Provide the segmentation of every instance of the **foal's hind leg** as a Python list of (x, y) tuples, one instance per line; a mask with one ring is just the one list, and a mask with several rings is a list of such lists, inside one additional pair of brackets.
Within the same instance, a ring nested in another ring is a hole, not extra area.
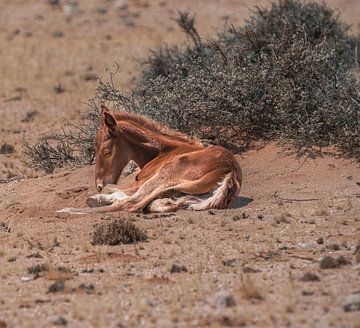
[(174, 200), (170, 198), (160, 198), (152, 201), (147, 205), (146, 210), (149, 213), (158, 213), (175, 212), (178, 207), (176, 200)]

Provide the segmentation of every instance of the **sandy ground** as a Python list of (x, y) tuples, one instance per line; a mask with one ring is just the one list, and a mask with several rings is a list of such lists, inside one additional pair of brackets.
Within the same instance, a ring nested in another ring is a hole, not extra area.
[[(0, 233), (0, 327), (46, 327), (63, 324), (72, 327), (199, 327), (203, 326), (294, 327), (360, 327), (360, 311), (344, 312), (343, 305), (347, 296), (360, 291), (360, 267), (357, 261), (356, 248), (360, 241), (360, 172), (358, 164), (351, 161), (329, 157), (304, 162), (282, 155), (277, 147), (271, 144), (238, 156), (245, 176), (242, 191), (235, 209), (197, 213), (184, 211), (165, 215), (137, 215), (117, 214), (112, 216), (129, 218), (149, 235), (148, 241), (132, 245), (108, 246), (92, 246), (91, 241), (95, 223), (109, 222), (110, 216), (71, 216), (55, 213), (58, 208), (84, 206), (86, 197), (94, 193), (93, 167), (60, 171), (53, 175), (34, 172), (24, 165), (21, 147), (24, 138), (33, 141), (61, 127), (64, 119), (74, 120), (86, 107), (81, 103), (93, 95), (97, 80), (85, 81), (84, 73), (107, 78), (106, 68), (117, 62), (121, 67), (115, 83), (126, 90), (133, 84), (138, 68), (135, 58), (144, 57), (151, 46), (184, 41), (173, 20), (178, 10), (188, 9), (196, 13), (199, 29), (205, 37), (218, 31), (227, 20), (240, 24), (248, 16), (251, 5), (267, 5), (267, 1), (202, 0), (196, 1), (158, 1), (132, 0), (126, 10), (115, 10), (116, 1), (80, 1), (79, 11), (71, 15), (62, 7), (52, 9), (45, 1), (15, 0), (0, 2), (0, 145), (7, 143), (15, 146), (12, 154), (0, 154)], [(339, 7), (342, 15), (353, 27), (354, 34), (359, 32), (360, 3), (355, 0), (334, 0), (325, 2)], [(335, 262), (336, 268), (322, 269), (320, 263), (325, 256), (343, 260)], [(29, 267), (44, 263), (48, 269), (37, 276), (28, 272)], [(65, 288), (58, 292), (49, 292), (50, 286), (59, 279), (65, 281)], [(186, 271), (171, 273), (172, 264), (185, 267)], [(302, 277), (309, 272), (314, 274), (313, 281), (303, 281)], [(56, 94), (54, 87), (60, 86), (65, 90)]]

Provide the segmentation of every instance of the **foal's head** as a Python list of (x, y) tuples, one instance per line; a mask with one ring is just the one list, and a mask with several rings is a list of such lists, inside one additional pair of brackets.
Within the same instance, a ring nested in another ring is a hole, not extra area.
[(95, 182), (96, 188), (99, 192), (108, 184), (116, 184), (120, 176), (123, 169), (130, 159), (129, 156), (129, 151), (128, 147), (121, 136), (121, 131), (115, 118), (108, 108), (101, 106), (100, 127), (95, 138), (96, 161), (95, 172)]

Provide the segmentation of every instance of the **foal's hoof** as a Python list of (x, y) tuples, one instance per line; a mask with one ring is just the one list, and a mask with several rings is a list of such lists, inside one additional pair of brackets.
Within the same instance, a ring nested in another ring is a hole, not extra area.
[(86, 204), (90, 207), (97, 207), (99, 206), (99, 202), (96, 198), (92, 197), (90, 197), (86, 200)]
[(109, 197), (109, 195), (100, 194), (89, 197), (86, 201), (86, 204), (90, 207), (99, 207), (108, 205), (112, 204), (112, 200)]

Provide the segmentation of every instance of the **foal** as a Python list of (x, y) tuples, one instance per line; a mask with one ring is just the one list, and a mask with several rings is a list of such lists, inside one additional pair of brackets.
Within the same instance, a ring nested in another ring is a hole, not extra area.
[[(148, 212), (167, 212), (179, 209), (204, 210), (214, 208), (226, 208), (238, 195), (241, 185), (241, 170), (234, 156), (225, 148), (218, 146), (212, 146), (206, 147), (199, 141), (192, 139), (181, 133), (173, 131), (143, 116), (126, 112), (120, 112), (113, 114), (106, 106), (101, 106), (100, 126), (95, 139), (96, 160), (95, 173), (95, 179), (96, 189), (100, 192), (106, 186), (113, 194), (99, 194), (91, 197), (86, 201), (90, 208), (68, 208), (58, 211), (77, 214), (98, 213), (121, 211), (138, 212), (144, 210)], [(134, 182), (121, 190), (116, 185), (122, 171), (131, 159), (136, 162), (141, 169)]]

